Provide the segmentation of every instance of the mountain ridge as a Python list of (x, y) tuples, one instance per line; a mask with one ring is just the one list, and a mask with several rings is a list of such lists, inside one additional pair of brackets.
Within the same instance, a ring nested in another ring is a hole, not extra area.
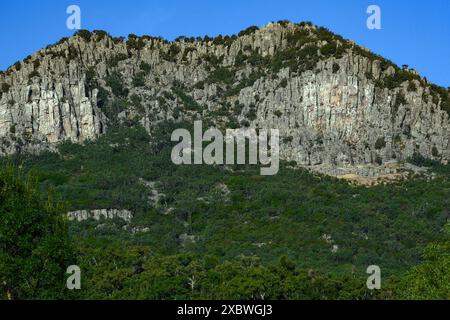
[(430, 83), (406, 66), (402, 69), (391, 62), (323, 28), (307, 23), (293, 24), (285, 20), (260, 28), (250, 27), (235, 36), (194, 38), (180, 37), (172, 42), (156, 37), (129, 35), (128, 39), (111, 37), (106, 32), (81, 30), (71, 37), (39, 51), (0, 75), (0, 124), (1, 154), (7, 155), (25, 151), (38, 152), (45, 149), (54, 149), (57, 144), (66, 140), (81, 142), (98, 138), (110, 125), (126, 122), (143, 125), (149, 133), (158, 122), (200, 119), (219, 127), (249, 126), (259, 128), (279, 128), (282, 134), (281, 158), (303, 166), (354, 167), (368, 164), (376, 167), (394, 161), (402, 161), (415, 156), (448, 164), (450, 156), (450, 137), (449, 128), (450, 100), (448, 91)]

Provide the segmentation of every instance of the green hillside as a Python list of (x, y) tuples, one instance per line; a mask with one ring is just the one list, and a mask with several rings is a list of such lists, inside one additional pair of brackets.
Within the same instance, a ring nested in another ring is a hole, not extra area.
[[(130, 223), (117, 219), (100, 221), (70, 222), (69, 227), (70, 237), (76, 246), (78, 263), (84, 272), (82, 297), (99, 298), (140, 298), (159, 299), (200, 298), (241, 298), (245, 299), (276, 298), (391, 298), (401, 296), (404, 273), (423, 262), (425, 248), (444, 254), (424, 256), (440, 270), (436, 275), (449, 278), (442, 268), (448, 265), (448, 234), (442, 230), (450, 214), (450, 167), (437, 165), (431, 169), (435, 174), (433, 179), (423, 176), (393, 184), (371, 187), (355, 186), (331, 177), (315, 175), (283, 163), (277, 176), (260, 177), (258, 166), (239, 166), (173, 165), (169, 155), (174, 144), (169, 139), (175, 125), (163, 123), (150, 136), (140, 127), (117, 127), (94, 142), (88, 142), (83, 146), (67, 143), (59, 146), (59, 153), (46, 153), (39, 156), (18, 155), (3, 162), (12, 162), (24, 172), (35, 176), (43, 199), (50, 189), (58, 194), (65, 207), (64, 212), (77, 210), (110, 208), (131, 210), (135, 216)], [(391, 289), (376, 293), (366, 290), (366, 267), (378, 264)], [(439, 280), (444, 288), (434, 290), (428, 297), (445, 297), (448, 281)], [(418, 297), (417, 292), (425, 292), (420, 283), (410, 290), (410, 297)], [(159, 200), (151, 199), (150, 181), (157, 191)], [(424, 271), (419, 268), (409, 272), (419, 274)]]

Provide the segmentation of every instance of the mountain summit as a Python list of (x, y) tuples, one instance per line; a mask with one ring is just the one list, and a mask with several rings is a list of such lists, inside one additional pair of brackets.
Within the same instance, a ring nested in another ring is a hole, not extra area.
[(127, 39), (112, 37), (104, 31), (79, 30), (73, 37), (64, 39), (15, 64), (0, 76), (0, 155), (53, 149), (59, 143), (66, 140), (82, 143), (96, 138), (118, 123), (144, 126), (149, 133), (159, 122), (201, 119), (221, 128), (251, 127), (260, 128), (279, 128), (281, 135), (281, 159), (314, 168), (377, 166), (414, 157), (448, 163), (450, 156), (450, 91), (428, 82), (406, 66), (400, 68), (391, 62), (325, 29), (305, 22), (297, 24), (281, 20), (262, 28), (250, 27), (237, 35), (199, 38), (180, 37), (171, 42), (156, 37), (129, 35)]

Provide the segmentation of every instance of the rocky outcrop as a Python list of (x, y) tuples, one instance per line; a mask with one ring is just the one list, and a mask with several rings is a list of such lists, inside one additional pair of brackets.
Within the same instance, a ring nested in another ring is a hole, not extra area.
[(71, 221), (76, 221), (81, 222), (89, 219), (93, 219), (98, 221), (102, 219), (113, 219), (118, 218), (123, 220), (129, 223), (133, 217), (132, 212), (128, 210), (108, 209), (96, 209), (94, 210), (82, 210), (70, 212), (67, 213), (67, 218)]
[(0, 105), (0, 155), (23, 151), (36, 152), (66, 140), (82, 143), (103, 134), (111, 123), (126, 121), (142, 125), (150, 132), (156, 123), (167, 120), (179, 121), (203, 117), (223, 128), (241, 126), (279, 129), (282, 135), (281, 158), (314, 168), (343, 167), (365, 165), (381, 165), (390, 161), (403, 161), (415, 155), (445, 163), (450, 159), (449, 91), (430, 84), (411, 70), (402, 70), (384, 59), (324, 29), (309, 24), (271, 23), (260, 30), (250, 28), (236, 37), (218, 37), (214, 39), (195, 39), (183, 38), (171, 43), (158, 38), (130, 36), (127, 42), (99, 33), (81, 32), (75, 36), (42, 50), (0, 75), (1, 94)]
[[(287, 88), (276, 88), (276, 84), (266, 79), (257, 82), (252, 89), (241, 92), (240, 100), (247, 104), (254, 100), (253, 92), (270, 92), (260, 98), (255, 125), (270, 128), (281, 128), (285, 146), (280, 148), (284, 159), (293, 160), (302, 165), (313, 166), (322, 164), (351, 165), (366, 163), (383, 163), (393, 159), (405, 160), (416, 152), (427, 158), (448, 162), (449, 158), (450, 141), (449, 118), (447, 113), (438, 109), (431, 101), (423, 102), (422, 97), (427, 90), (419, 86), (414, 92), (407, 92), (406, 84), (394, 90), (377, 88), (374, 82), (365, 78), (365, 73), (376, 73), (378, 61), (372, 62), (365, 58), (349, 54), (341, 59), (319, 62), (317, 72), (309, 71), (299, 76), (287, 77)], [(336, 74), (331, 71), (334, 66), (340, 66)], [(405, 103), (398, 102), (400, 92)]]

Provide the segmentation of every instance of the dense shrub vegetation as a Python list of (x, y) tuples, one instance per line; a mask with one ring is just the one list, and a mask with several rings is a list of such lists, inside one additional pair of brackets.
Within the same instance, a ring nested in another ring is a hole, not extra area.
[(82, 29), (78, 31), (74, 34), (80, 37), (86, 41), (89, 42), (91, 40), (92, 34), (89, 30), (86, 30)]
[(142, 37), (138, 37), (135, 35), (134, 34), (130, 34), (126, 43), (128, 49), (140, 50), (144, 48), (145, 46), (144, 38)]
[(106, 78), (106, 83), (111, 89), (113, 94), (118, 97), (125, 97), (128, 95), (129, 91), (125, 86), (121, 76), (118, 72), (114, 72)]
[(260, 29), (256, 26), (251, 26), (246, 29), (241, 31), (242, 32), (239, 32), (238, 36), (241, 37), (241, 36), (250, 35), (254, 33), (258, 30)]
[(10, 87), (11, 86), (6, 83), (2, 83), (1, 87), (0, 88), (0, 92), (3, 93), (7, 93), (9, 91)]
[[(68, 203), (68, 210), (108, 208), (130, 209), (135, 217), (129, 226), (122, 220), (89, 221), (70, 224), (70, 235), (80, 246), (79, 262), (86, 274), (83, 295), (92, 298), (243, 298), (247, 299), (272, 298), (392, 298), (403, 293), (393, 290), (413, 283), (405, 297), (443, 296), (446, 289), (438, 287), (420, 295), (419, 288), (446, 284), (429, 278), (421, 279), (428, 267), (438, 268), (433, 277), (448, 277), (442, 270), (447, 261), (446, 255), (425, 256), (427, 262), (407, 273), (414, 281), (401, 282), (404, 273), (422, 261), (422, 253), (428, 243), (443, 241), (442, 226), (446, 223), (450, 206), (450, 183), (448, 167), (436, 167), (437, 177), (430, 181), (421, 177), (396, 184), (369, 188), (353, 186), (329, 177), (312, 175), (306, 171), (289, 169), (283, 165), (277, 177), (262, 177), (255, 166), (232, 166), (234, 172), (213, 166), (176, 166), (169, 161), (172, 144), (169, 140), (174, 125), (162, 123), (151, 139), (142, 128), (113, 128), (97, 141), (81, 146), (68, 143), (60, 146), (60, 154), (47, 153), (37, 157), (18, 157), (13, 160), (36, 175), (43, 194), (54, 188)], [(365, 288), (365, 268), (373, 264), (380, 265), (391, 289), (370, 294)], [(163, 195), (158, 205), (148, 200), (150, 191), (140, 180), (157, 182), (157, 188)], [(148, 228), (148, 232), (131, 233), (129, 228)], [(225, 185), (229, 193), (222, 191), (220, 185)]]
[(53, 198), (51, 192), (47, 193), (47, 197), (43, 198), (32, 177), (23, 177), (10, 166), (0, 168), (0, 299), (57, 299), (70, 294), (64, 290), (66, 268), (77, 261), (69, 236), (67, 225), (63, 218), (64, 208), (58, 200)]
[(186, 95), (186, 90), (184, 86), (180, 83), (179, 82), (175, 82), (173, 87), (172, 90), (173, 92), (178, 98), (184, 107), (186, 111), (198, 111), (202, 110), (202, 108), (192, 97), (187, 94)]

